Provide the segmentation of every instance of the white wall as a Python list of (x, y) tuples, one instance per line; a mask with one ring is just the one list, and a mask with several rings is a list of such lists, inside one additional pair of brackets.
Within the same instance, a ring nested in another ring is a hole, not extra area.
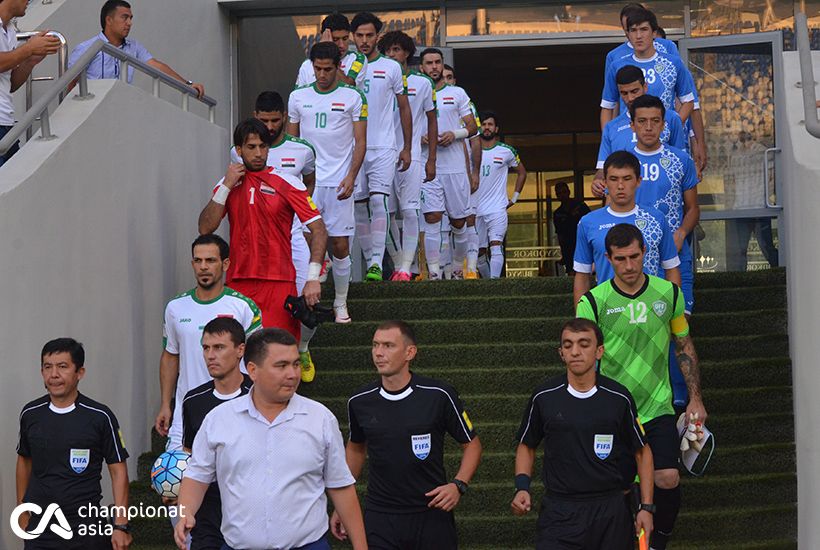
[[(156, 58), (165, 62), (181, 75), (205, 85), (206, 93), (218, 101), (216, 123), (227, 128), (231, 123), (231, 50), (229, 18), (214, 0), (131, 0), (134, 21), (130, 36), (144, 45)], [(53, 0), (53, 4), (43, 4), (39, 0), (31, 3), (25, 16), (17, 21), (19, 30), (52, 29), (60, 32), (68, 39), (69, 51), (79, 43), (100, 33), (99, 15), (103, 0)], [(56, 75), (56, 60), (48, 59), (35, 69), (35, 75)], [(134, 83), (150, 91), (150, 80), (139, 72)], [(166, 89), (162, 96), (179, 104), (179, 93)], [(35, 95), (48, 87), (48, 83), (35, 83)], [(18, 114), (22, 112), (22, 90), (17, 95)]]
[[(45, 394), (39, 372), (39, 352), (45, 340), (60, 336), (72, 336), (85, 344), (87, 375), (80, 385), (81, 391), (111, 407), (119, 419), (130, 454), (129, 471), (134, 476), (137, 456), (148, 448), (150, 427), (159, 404), (158, 373), (164, 304), (171, 296), (194, 285), (190, 264), (190, 244), (197, 234), (197, 217), (215, 180), (224, 172), (224, 153), (228, 147), (228, 131), (134, 87), (109, 80), (89, 82), (95, 98), (89, 101), (66, 100), (54, 116), (51, 127), (59, 139), (30, 142), (0, 170), (0, 289), (4, 328), (0, 332), (3, 378), (0, 388), (0, 515), (6, 548), (20, 548), (20, 542), (8, 530), (8, 516), (15, 505), (14, 470), (18, 415), (25, 402)], [(110, 502), (110, 492), (106, 489), (104, 501)]]
[[(820, 256), (817, 252), (818, 231), (818, 207), (820, 200), (820, 140), (809, 135), (804, 126), (802, 91), (794, 85), (801, 79), (797, 52), (784, 52), (784, 80), (778, 83), (780, 96), (784, 98), (784, 113), (788, 128), (785, 138), (779, 145), (782, 150), (784, 172), (778, 192), (783, 196), (785, 217), (785, 236), (781, 236), (781, 242), (788, 246), (788, 277), (790, 347), (793, 366), (793, 375), (798, 485), (798, 540), (800, 549), (820, 549), (820, 524), (817, 520), (817, 512), (820, 507), (820, 401), (816, 398), (820, 390), (820, 344), (817, 313), (820, 309), (820, 287), (817, 283), (817, 275), (820, 271)], [(812, 52), (815, 78), (820, 74), (820, 52)]]

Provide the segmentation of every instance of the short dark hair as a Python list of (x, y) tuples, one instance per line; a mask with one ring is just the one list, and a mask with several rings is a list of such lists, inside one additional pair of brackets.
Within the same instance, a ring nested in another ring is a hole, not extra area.
[(203, 329), (203, 334), (217, 335), (228, 333), (235, 347), (245, 343), (245, 332), (243, 326), (235, 319), (231, 317), (217, 317), (208, 322)]
[(642, 70), (638, 67), (634, 65), (626, 65), (616, 72), (616, 85), (626, 85), (638, 81), (641, 85), (645, 85), (645, 76)]
[(647, 9), (637, 9), (627, 14), (627, 31), (635, 25), (638, 25), (644, 22), (648, 22), (653, 31), (657, 30), (658, 26), (657, 19), (654, 13)]
[(590, 331), (594, 333), (596, 340), (596, 345), (599, 346), (603, 345), (604, 341), (604, 336), (599, 326), (591, 320), (583, 318), (574, 318), (567, 321), (563, 324), (559, 334), (559, 347), (562, 341), (564, 332), (569, 331), (575, 333)]
[(608, 156), (604, 164), (604, 175), (606, 178), (609, 168), (630, 168), (634, 171), (636, 178), (640, 178), (641, 167), (640, 163), (636, 156), (632, 153), (627, 151), (615, 151)]
[(454, 78), (455, 76), (455, 72), (454, 67), (446, 63), (443, 64), (444, 68), (444, 69), (448, 70), (453, 73)]
[(628, 3), (621, 9), (619, 17), (619, 21), (622, 21), (624, 17), (628, 17), (634, 11), (638, 10), (647, 9), (642, 4), (638, 3)]
[(569, 185), (566, 181), (562, 180), (557, 182), (554, 186), (556, 192), (558, 188), (561, 187), (567, 188), (568, 192), (569, 190)]
[(648, 94), (644, 94), (633, 101), (629, 108), (630, 116), (634, 121), (637, 109), (644, 108), (656, 108), (661, 110), (661, 118), (665, 119), (666, 110), (664, 105), (660, 98)]
[(44, 361), (45, 357), (53, 354), (67, 352), (70, 356), (76, 370), (78, 370), (84, 366), (85, 354), (83, 344), (72, 338), (66, 337), (62, 337), (48, 341), (43, 347), (41, 353), (41, 366)]
[(328, 29), (332, 31), (330, 32), (344, 30), (350, 31), (350, 23), (347, 17), (340, 13), (336, 12), (331, 14), (324, 18), (321, 24), (321, 33)]
[(288, 346), (296, 346), (297, 342), (294, 336), (290, 333), (282, 329), (276, 328), (263, 328), (253, 333), (247, 338), (245, 351), (244, 355), (246, 363), (253, 363), (256, 365), (261, 365), (267, 356), (268, 350), (268, 345), (273, 344)]
[(369, 12), (358, 12), (353, 18), (350, 24), (350, 30), (355, 33), (356, 30), (361, 26), (367, 24), (373, 24), (375, 29), (376, 33), (380, 32), (383, 26), (382, 21), (375, 15)]
[(262, 91), (257, 97), (255, 104), (255, 112), (280, 112), (284, 113), (285, 110), (283, 98), (277, 91)]
[(419, 56), (420, 61), (423, 61), (426, 56), (432, 54), (436, 54), (440, 56), (444, 63), (444, 57), (443, 53), (440, 49), (433, 47), (428, 47), (421, 52)]
[(490, 118), (494, 120), (497, 127), (500, 127), (500, 123), (497, 115), (494, 111), (486, 110), (478, 113), (478, 117), (481, 122), (485, 121)]
[(607, 254), (612, 254), (612, 247), (622, 248), (626, 247), (637, 241), (641, 250), (645, 249), (645, 241), (642, 233), (635, 225), (624, 223), (620, 223), (612, 227), (607, 233), (605, 239), (605, 246)]
[(255, 118), (249, 118), (240, 122), (235, 128), (233, 136), (234, 147), (241, 147), (247, 140), (250, 135), (257, 135), (262, 142), (270, 146), (272, 139), (267, 128), (262, 122)]
[(409, 35), (401, 31), (391, 31), (384, 34), (378, 41), (378, 48), (381, 53), (384, 54), (394, 45), (398, 45), (403, 50), (408, 53), (408, 56), (412, 56), (415, 54), (416, 48), (414, 41)]
[(228, 243), (220, 236), (216, 234), (211, 233), (207, 234), (203, 234), (197, 237), (193, 242), (191, 246), (192, 257), (195, 246), (214, 244), (218, 246), (220, 255), (220, 260), (224, 261), (229, 258), (230, 249)]
[(107, 0), (103, 5), (101, 9), (100, 16), (100, 20), (101, 28), (104, 32), (105, 28), (106, 18), (116, 12), (117, 8), (121, 7), (131, 9), (131, 5), (127, 1), (123, 0)]
[(313, 62), (319, 59), (330, 59), (335, 66), (339, 66), (341, 59), (341, 54), (337, 46), (331, 42), (319, 42), (311, 47), (309, 58), (311, 62)]
[(666, 30), (659, 26), (655, 29), (655, 31), (660, 39), (661, 38), (666, 39), (667, 37)]
[(376, 330), (390, 330), (395, 328), (399, 330), (407, 342), (414, 346), (417, 345), (417, 341), (414, 329), (406, 322), (401, 320), (386, 320), (379, 324)]

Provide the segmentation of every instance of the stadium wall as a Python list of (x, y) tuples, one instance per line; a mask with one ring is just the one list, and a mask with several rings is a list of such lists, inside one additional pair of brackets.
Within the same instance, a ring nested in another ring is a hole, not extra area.
[[(793, 380), (795, 411), (795, 433), (798, 486), (798, 536), (799, 548), (820, 548), (820, 523), (816, 522), (820, 501), (820, 401), (816, 398), (820, 391), (820, 369), (817, 364), (820, 353), (820, 340), (817, 336), (818, 316), (820, 309), (820, 287), (817, 283), (817, 275), (820, 271), (820, 256), (817, 252), (818, 214), (820, 199), (820, 140), (809, 135), (805, 129), (802, 92), (796, 85), (801, 79), (797, 52), (784, 52), (784, 78), (777, 82), (779, 96), (784, 100), (775, 107), (783, 114), (788, 130), (777, 135), (785, 137), (779, 144), (783, 157), (778, 192), (782, 198), (785, 211), (785, 230), (780, 237), (780, 244), (788, 247), (788, 311), (790, 348), (793, 364)], [(820, 52), (812, 52), (815, 78), (820, 74)]]
[[(168, 64), (182, 76), (204, 84), (207, 94), (218, 101), (216, 123), (226, 128), (231, 127), (232, 83), (232, 56), (233, 48), (230, 35), (230, 21), (226, 11), (220, 8), (215, 0), (144, 0), (137, 2), (131, 2), (135, 20), (129, 37), (140, 42), (158, 59)], [(68, 41), (69, 52), (79, 43), (100, 33), (99, 15), (103, 0), (54, 0), (49, 4), (31, 2), (24, 17), (17, 21), (19, 30), (51, 29), (62, 33)], [(56, 60), (48, 59), (35, 69), (34, 75), (56, 75)], [(151, 79), (138, 71), (133, 83), (147, 91), (151, 91)], [(161, 96), (179, 104), (179, 93), (164, 87)], [(18, 114), (24, 111), (24, 91), (16, 93), (15, 102)], [(47, 87), (49, 83), (35, 83), (35, 101), (39, 91)], [(205, 107), (191, 102), (193, 112), (207, 112)]]
[[(135, 478), (137, 456), (149, 448), (149, 430), (159, 405), (158, 363), (161, 351), (163, 308), (169, 298), (193, 284), (190, 266), (190, 244), (197, 233), (197, 216), (208, 198), (210, 186), (224, 173), (224, 157), (213, 152), (228, 150), (228, 131), (137, 88), (112, 80), (88, 82), (95, 99), (86, 101), (66, 100), (52, 118), (52, 131), (60, 137), (50, 141), (32, 140), (0, 170), (0, 273), (4, 328), (0, 333), (4, 377), (0, 389), (0, 456), (0, 498), (3, 514), (1, 548), (21, 548), (21, 542), (9, 531), (8, 518), (15, 505), (15, 450), (20, 410), (25, 403), (45, 393), (39, 371), (39, 352), (45, 340), (60, 336), (73, 336), (85, 344), (87, 373), (79, 388), (85, 394), (108, 405), (118, 416), (130, 455), (128, 472)], [(105, 502), (111, 501), (108, 471), (103, 472)]]

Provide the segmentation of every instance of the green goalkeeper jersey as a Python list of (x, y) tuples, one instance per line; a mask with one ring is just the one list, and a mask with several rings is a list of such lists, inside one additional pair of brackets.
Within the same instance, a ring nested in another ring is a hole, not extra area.
[(684, 315), (684, 302), (679, 289), (674, 283), (647, 274), (645, 283), (635, 295), (628, 295), (616, 286), (615, 279), (608, 280), (589, 291), (580, 300), (577, 309), (577, 316), (597, 322), (604, 335), (604, 354), (600, 362), (600, 372), (624, 385), (631, 393), (636, 403), (640, 419), (644, 423), (662, 415), (674, 414), (672, 393), (669, 376), (669, 356), (671, 336), (683, 337), (688, 335), (689, 328)]

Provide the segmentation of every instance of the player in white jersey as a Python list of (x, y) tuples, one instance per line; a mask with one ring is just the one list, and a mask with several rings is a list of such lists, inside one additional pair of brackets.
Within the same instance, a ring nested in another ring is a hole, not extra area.
[(352, 196), (356, 177), (364, 159), (367, 136), (367, 102), (363, 94), (355, 88), (341, 83), (336, 78), (340, 57), (339, 50), (332, 44), (323, 42), (312, 46), (311, 56), (317, 81), (309, 86), (298, 88), (291, 93), (288, 105), (288, 133), (305, 139), (313, 145), (316, 153), (316, 185), (313, 198), (326, 224), (330, 239), (335, 292), (334, 307), (337, 322), (351, 322), (346, 303), (349, 286), (351, 265), (349, 253), (349, 239), (353, 236), (355, 227)]
[[(499, 140), (499, 128), (497, 114), (488, 111), (481, 114), (481, 167), (476, 216), (476, 223), (479, 239), (479, 270), (484, 270), (481, 277), (500, 278), (504, 263), (503, 246), (508, 224), (507, 209), (516, 203), (527, 178), (527, 172), (515, 149)], [(513, 197), (507, 198), (507, 177), (510, 169), (515, 169), (517, 175)], [(488, 247), (490, 254), (488, 263), (487, 256)]]
[[(308, 194), (312, 195), (315, 187), (315, 151), (312, 145), (306, 140), (284, 133), (285, 117), (285, 109), (283, 100), (280, 94), (274, 91), (264, 91), (257, 97), (253, 116), (265, 124), (273, 140), (269, 150), (267, 164), (278, 172), (292, 175), (298, 178), (305, 184)], [(310, 258), (310, 251), (306, 237), (309, 233), (303, 233), (303, 225), (295, 215), (291, 237), (293, 263), (296, 273), (296, 285), (297, 295), (301, 295), (307, 277)], [(311, 382), (315, 375), (315, 367), (309, 351), (309, 343), (316, 331), (316, 327), (310, 328), (302, 323), (300, 334), (299, 351), (302, 364), (302, 382)], [(235, 148), (231, 148), (230, 154), (232, 163), (242, 162)]]
[[(438, 141), (436, 179), (423, 186), (422, 210), (425, 216), (425, 250), (441, 247), (440, 233), (434, 235), (439, 227), (443, 212), (447, 210), (454, 237), (454, 266), (458, 267), (466, 255), (469, 242), (466, 220), (469, 214), (469, 196), (477, 190), (480, 158), (473, 159), (473, 165), (469, 175), (466, 169), (465, 152), (463, 141), (477, 132), (477, 125), (471, 109), (469, 96), (462, 88), (446, 84), (442, 75), (444, 67), (442, 52), (435, 48), (427, 48), (420, 54), (422, 71), (433, 80), (436, 85), (438, 120)], [(428, 253), (428, 268), (431, 279), (436, 278), (440, 267)]]
[[(407, 94), (412, 117), (412, 131), (411, 165), (407, 171), (396, 173), (395, 188), (397, 195), (397, 207), (401, 212), (403, 222), (399, 262), (391, 280), (400, 281), (409, 281), (411, 266), (416, 256), (419, 237), (419, 217), (422, 182), (432, 181), (436, 174), (437, 127), (435, 85), (429, 77), (416, 71), (410, 71), (408, 67), (408, 59), (414, 55), (416, 49), (412, 38), (402, 31), (391, 31), (382, 36), (379, 42), (380, 51), (401, 64), (407, 83)], [(394, 111), (394, 119), (397, 123), (396, 134), (398, 140), (400, 129), (398, 111)], [(422, 145), (422, 136), (427, 136), (427, 143)]]
[[(401, 65), (394, 60), (381, 55), (376, 46), (378, 35), (384, 24), (370, 12), (360, 12), (352, 19), (351, 24), (354, 40), (359, 51), (367, 57), (368, 65), (363, 89), (368, 105), (367, 150), (363, 166), (359, 173), (354, 194), (356, 223), (356, 232), (368, 270), (366, 276), (366, 281), (382, 281), (382, 264), (389, 225), (388, 198), (391, 194), (397, 166), (400, 171), (408, 171), (411, 161), (412, 117), (406, 91), (406, 83)], [(399, 111), (402, 140), (397, 144), (394, 116), (395, 108)]]
[[(344, 83), (362, 89), (364, 81), (367, 62), (366, 57), (358, 51), (349, 51), (350, 39), (350, 24), (346, 16), (339, 13), (335, 13), (328, 16), (322, 21), (320, 42), (333, 42), (339, 49), (341, 58), (337, 76)], [(316, 79), (311, 59), (306, 59), (301, 65), (297, 76), (296, 87), (311, 85)]]
[(197, 283), (196, 287), (173, 298), (166, 306), (164, 316), (164, 339), (160, 367), (161, 407), (155, 421), (155, 428), (160, 435), (168, 437), (167, 450), (182, 449), (182, 424), (181, 407), (184, 396), (187, 392), (211, 379), (203, 358), (201, 344), (202, 330), (205, 324), (217, 317), (232, 317), (241, 323), (248, 335), (261, 327), (261, 312), (252, 300), (224, 285), (224, 275), (229, 265), (229, 246), (221, 237), (212, 234), (198, 236), (192, 245), (192, 266)]

